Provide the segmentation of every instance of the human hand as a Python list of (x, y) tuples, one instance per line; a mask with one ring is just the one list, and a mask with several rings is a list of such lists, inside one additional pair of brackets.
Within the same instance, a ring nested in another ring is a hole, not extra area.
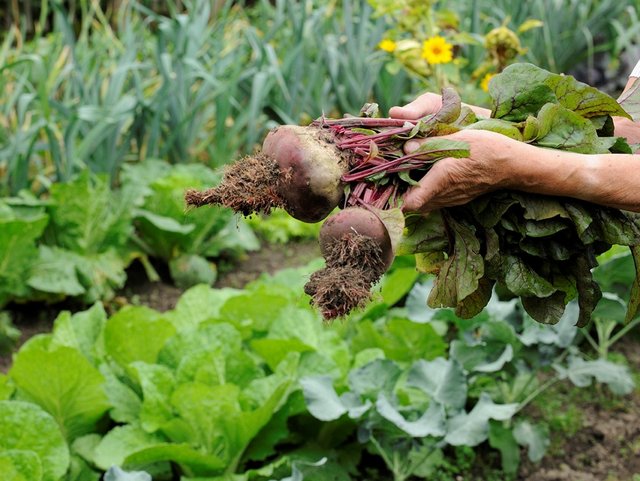
[[(389, 117), (409, 120), (416, 120), (433, 113), (437, 112), (442, 107), (442, 96), (429, 92), (421, 95), (407, 105), (401, 107), (396, 105), (389, 110)], [(488, 109), (472, 105), (462, 104), (467, 106), (473, 110), (475, 114), (481, 117), (489, 117), (492, 112)]]
[[(521, 164), (519, 159), (530, 158), (533, 153), (528, 150), (537, 148), (497, 133), (480, 130), (464, 130), (441, 138), (469, 142), (471, 155), (467, 158), (445, 158), (437, 161), (420, 181), (418, 186), (413, 187), (405, 194), (403, 208), (405, 212), (426, 212), (440, 208), (461, 205), (470, 201), (476, 197), (494, 190), (512, 187), (518, 179), (518, 170)], [(417, 149), (422, 142), (419, 140), (413, 140), (406, 143), (405, 150), (409, 153)]]

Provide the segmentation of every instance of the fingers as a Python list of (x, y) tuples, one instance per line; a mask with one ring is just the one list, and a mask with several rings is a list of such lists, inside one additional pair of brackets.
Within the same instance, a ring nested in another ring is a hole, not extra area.
[(413, 187), (407, 191), (403, 198), (402, 210), (405, 212), (418, 212), (425, 213), (441, 207), (441, 205), (432, 202), (443, 190), (443, 186), (446, 182), (446, 164), (452, 159), (442, 159), (419, 181), (419, 185)]
[(407, 105), (401, 107), (399, 106), (392, 107), (389, 111), (389, 116), (393, 118), (397, 118), (409, 120), (416, 120), (434, 112), (438, 111), (442, 103), (441, 96), (433, 93), (426, 93), (421, 95)]

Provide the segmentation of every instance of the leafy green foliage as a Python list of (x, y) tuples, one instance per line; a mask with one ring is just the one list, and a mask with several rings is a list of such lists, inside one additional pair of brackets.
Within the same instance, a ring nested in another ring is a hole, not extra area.
[[(624, 394), (634, 385), (628, 370), (605, 359), (589, 360), (574, 350), (578, 307), (571, 302), (558, 325), (541, 325), (525, 315), (519, 302), (491, 299), (486, 310), (468, 320), (456, 317), (453, 309), (429, 310), (423, 303), (429, 282), (415, 284), (415, 270), (399, 261), (382, 282), (376, 306), (353, 314), (349, 323), (326, 327), (301, 293), (305, 279), (318, 264), (259, 279), (242, 290), (196, 286), (185, 293), (174, 310), (162, 314), (146, 307), (127, 307), (108, 318), (100, 304), (78, 314), (61, 313), (51, 334), (36, 336), (20, 349), (8, 376), (0, 378), (0, 407), (22, 405), (27, 399), (31, 410), (47, 418), (59, 438), (54, 444), (43, 438), (42, 444), (65, 447), (59, 459), (60, 471), (52, 480), (73, 479), (72, 472), (94, 480), (105, 470), (105, 476), (169, 477), (171, 464), (187, 479), (262, 481), (273, 479), (359, 479), (365, 472), (372, 479), (404, 480), (411, 476), (430, 476), (438, 470), (449, 470), (443, 449), (448, 445), (464, 449), (487, 442), (501, 453), (505, 471), (514, 473), (520, 461), (519, 445), (525, 447), (531, 460), (539, 460), (549, 443), (546, 428), (519, 415), (544, 387), (537, 376), (545, 368), (554, 381), (566, 379), (581, 387), (594, 382), (607, 384), (615, 393)], [(17, 454), (0, 452), (0, 465), (28, 477), (45, 467), (30, 450), (41, 456), (36, 445)], [(361, 462), (363, 450), (382, 460), (386, 467), (366, 472)]]
[(67, 470), (69, 465), (69, 451), (58, 426), (51, 416), (34, 404), (16, 401), (0, 401), (0, 464), (3, 468), (3, 475), (15, 476), (8, 479), (29, 480), (56, 481), (60, 480)]
[[(422, 228), (414, 226), (421, 221), (408, 218), (399, 251), (417, 254), (417, 266), (422, 272), (436, 272), (434, 284), (428, 298), (429, 307), (454, 307), (457, 316), (468, 318), (477, 315), (489, 301), (494, 285), (520, 298), (527, 313), (539, 322), (550, 324), (558, 322), (568, 301), (577, 298), (580, 309), (579, 325), (586, 325), (601, 297), (601, 288), (594, 282), (591, 270), (597, 265), (596, 256), (615, 245), (629, 246), (634, 253), (640, 243), (640, 222), (635, 214), (575, 200), (508, 191), (500, 191), (483, 196), (463, 206), (445, 209), (439, 217), (431, 217)], [(512, 64), (492, 80), (489, 89), (494, 104), (491, 121), (476, 127), (503, 131), (506, 125), (521, 132), (521, 138), (542, 147), (592, 154), (630, 151), (624, 140), (620, 142), (606, 126), (612, 115), (629, 116), (613, 98), (568, 76), (554, 74), (529, 64)], [(427, 121), (419, 120), (409, 136), (432, 133), (424, 123), (440, 117), (441, 129), (460, 129), (452, 119), (460, 113), (460, 100), (455, 94), (444, 92), (442, 109)], [(635, 300), (628, 304), (627, 320), (634, 318), (638, 306)], [(432, 241), (442, 236), (443, 228), (447, 235), (446, 248)], [(631, 282), (636, 291), (638, 283), (636, 275)], [(499, 128), (492, 124), (497, 119), (501, 124)], [(474, 123), (461, 128), (474, 128)]]
[(0, 307), (14, 297), (22, 297), (28, 295), (29, 291), (23, 280), (31, 274), (34, 263), (33, 259), (37, 257), (36, 241), (42, 234), (48, 222), (48, 217), (40, 208), (23, 216), (13, 208), (1, 201), (0, 204)]
[(259, 242), (244, 222), (226, 209), (215, 207), (208, 209), (185, 211), (184, 202), (184, 191), (191, 187), (204, 188), (218, 183), (221, 177), (205, 166), (197, 164), (172, 166), (161, 161), (149, 161), (142, 164), (127, 166), (123, 173), (123, 189), (137, 192), (133, 215), (136, 232), (134, 239), (146, 255), (158, 257), (169, 263), (171, 274), (177, 285), (186, 288), (200, 283), (213, 284), (217, 276), (216, 266), (206, 259), (219, 256), (222, 252), (231, 253), (258, 249)]

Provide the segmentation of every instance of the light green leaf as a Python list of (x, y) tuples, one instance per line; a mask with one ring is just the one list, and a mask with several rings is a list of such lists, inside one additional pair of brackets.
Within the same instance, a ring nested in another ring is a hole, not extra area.
[(633, 391), (635, 384), (628, 367), (614, 363), (604, 359), (599, 359), (591, 361), (586, 361), (577, 356), (570, 356), (567, 368), (555, 367), (563, 377), (568, 377), (572, 383), (579, 387), (585, 387), (591, 385), (593, 379), (599, 382), (607, 385), (611, 391), (615, 394), (621, 395), (628, 394)]
[(468, 413), (461, 413), (449, 419), (445, 441), (449, 444), (456, 446), (462, 445), (471, 446), (476, 446), (487, 439), (489, 431), (489, 420), (492, 419), (502, 421), (510, 419), (516, 413), (518, 404), (495, 404), (487, 393), (482, 393), (478, 401), (472, 410)]
[(347, 408), (338, 396), (333, 386), (333, 381), (331, 377), (327, 376), (309, 376), (301, 379), (300, 381), (303, 391), (307, 408), (314, 417), (322, 421), (332, 421), (337, 419), (347, 412)]
[[(13, 451), (30, 452), (36, 454), (41, 463), (42, 481), (59, 481), (66, 472), (69, 465), (69, 452), (66, 443), (58, 426), (53, 418), (39, 407), (30, 403), (11, 401), (0, 401), (0, 454)], [(25, 459), (32, 456), (28, 454), (22, 457), (29, 465), (24, 467), (37, 474), (37, 468), (33, 468), (33, 462)], [(24, 474), (24, 470), (18, 465), (19, 474)], [(25, 481), (33, 481), (27, 477)], [(11, 461), (17, 461), (16, 457)]]
[(111, 191), (107, 178), (92, 175), (88, 169), (71, 182), (54, 184), (51, 189), (51, 222), (59, 246), (81, 254), (97, 254), (109, 248), (116, 248), (124, 246), (132, 230), (132, 213), (128, 191), (124, 190), (118, 193)]
[(138, 471), (126, 472), (116, 466), (113, 466), (107, 471), (104, 476), (104, 481), (152, 481), (151, 475), (145, 472)]
[(539, 462), (543, 457), (550, 443), (548, 430), (541, 425), (535, 425), (526, 420), (523, 420), (517, 423), (513, 431), (513, 435), (518, 444), (528, 447), (528, 457), (533, 462)]
[(117, 426), (109, 431), (95, 448), (94, 459), (95, 464), (101, 469), (106, 470), (113, 466), (119, 466), (123, 465), (124, 461), (130, 454), (158, 444), (165, 440), (161, 436), (144, 432), (141, 428), (133, 425), (126, 425), (124, 426)]
[(95, 430), (97, 424), (110, 407), (104, 389), (104, 379), (98, 370), (77, 350), (67, 347), (58, 347), (48, 350), (34, 342), (26, 344), (14, 358), (14, 363), (9, 373), (22, 396), (38, 404), (53, 416), (69, 441), (79, 436)]
[[(515, 123), (496, 118), (494, 119), (486, 119), (478, 121), (464, 128), (467, 130), (484, 130), (498, 133), (519, 141), (523, 141), (523, 135)], [(468, 150), (467, 153), (464, 157), (468, 157), (470, 154)]]
[(170, 273), (173, 280), (179, 288), (184, 289), (191, 287), (198, 284), (213, 285), (217, 277), (217, 269), (214, 263), (210, 262), (205, 258), (198, 255), (188, 254), (183, 254), (170, 260), (169, 265)]
[(108, 320), (104, 330), (104, 339), (106, 351), (119, 365), (125, 368), (133, 361), (143, 361), (149, 363), (155, 363), (159, 353), (165, 343), (175, 332), (175, 328), (158, 312), (143, 306), (126, 306)]
[(28, 289), (24, 281), (29, 277), (34, 260), (37, 256), (37, 249), (34, 242), (40, 237), (48, 222), (48, 216), (41, 214), (35, 217), (21, 218), (14, 218), (13, 214), (9, 217), (0, 219), (0, 307), (13, 297), (19, 297), (28, 295)]
[(110, 410), (110, 416), (114, 421), (122, 423), (131, 423), (136, 422), (139, 418), (141, 406), (141, 399), (131, 386), (120, 380), (107, 364), (101, 364), (99, 368), (105, 380), (104, 387), (109, 403), (112, 407)]
[(97, 303), (88, 310), (76, 313), (72, 315), (66, 311), (60, 314), (54, 321), (53, 335), (51, 343), (51, 347), (60, 346), (65, 346), (75, 349), (83, 354), (92, 364), (97, 365), (99, 360), (104, 356), (104, 347), (102, 341), (102, 332), (106, 322), (107, 316), (102, 303)]
[(471, 372), (483, 372), (487, 373), (500, 371), (506, 363), (513, 359), (513, 349), (511, 345), (507, 344), (496, 358), (496, 347), (484, 344), (478, 345), (466, 345), (463, 341), (454, 340), (450, 346), (450, 353), (451, 357), (461, 363), (465, 369)]
[(198, 285), (184, 292), (178, 301), (174, 310), (166, 313), (166, 317), (175, 327), (179, 331), (190, 327), (194, 327), (203, 321), (210, 319), (215, 319), (219, 318), (221, 309), (227, 300), (244, 292), (240, 290), (228, 288), (220, 289), (214, 289), (206, 285)]
[(429, 407), (419, 418), (414, 421), (409, 421), (403, 417), (401, 413), (395, 408), (391, 404), (385, 395), (382, 392), (376, 403), (376, 409), (381, 416), (412, 437), (421, 437), (432, 436), (437, 437), (444, 436), (446, 432), (445, 425), (445, 411), (443, 406), (435, 402), (430, 403)]
[(26, 450), (6, 450), (0, 452), (0, 471), (3, 481), (42, 481), (43, 477), (43, 471), (42, 462), (38, 455), (34, 451)]
[(490, 446), (500, 451), (502, 469), (509, 474), (516, 474), (518, 468), (520, 463), (520, 449), (516, 442), (511, 428), (503, 425), (503, 423), (495, 421), (490, 421), (489, 436), (489, 442)]
[(84, 294), (86, 290), (85, 286), (80, 282), (76, 268), (76, 262), (77, 258), (73, 253), (57, 247), (50, 247), (42, 244), (39, 248), (39, 254), (38, 259), (35, 263), (32, 273), (28, 280), (28, 285), (34, 289), (43, 292), (73, 296), (78, 296)]
[(185, 235), (190, 233), (195, 229), (195, 225), (191, 224), (182, 224), (170, 217), (158, 215), (143, 209), (135, 209), (135, 216), (144, 219), (156, 228), (161, 231), (177, 234), (183, 234)]
[(14, 392), (15, 388), (9, 377), (5, 374), (0, 373), (0, 401), (2, 401), (10, 399)]
[(450, 406), (456, 410), (464, 407), (467, 397), (467, 387), (466, 378), (460, 366), (457, 362), (442, 358), (438, 358), (431, 361), (420, 360), (414, 363), (409, 371), (407, 379), (407, 385), (420, 389), (427, 394), (434, 400), (444, 406)]
[(131, 367), (137, 375), (142, 391), (142, 401), (139, 418), (142, 428), (146, 431), (152, 433), (160, 430), (164, 425), (172, 420), (174, 413), (170, 402), (171, 396), (176, 386), (175, 378), (173, 372), (168, 368), (162, 365), (150, 364), (140, 361), (131, 363)]

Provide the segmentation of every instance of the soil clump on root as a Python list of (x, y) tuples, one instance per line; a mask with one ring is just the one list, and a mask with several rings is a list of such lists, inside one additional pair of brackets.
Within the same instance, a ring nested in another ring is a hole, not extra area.
[(382, 276), (386, 270), (386, 265), (383, 259), (383, 253), (378, 243), (372, 238), (354, 232), (344, 235), (340, 240), (331, 243), (324, 250), (323, 254), (326, 261), (326, 267), (312, 274), (304, 289), (306, 294), (312, 297), (311, 303), (319, 309), (324, 319), (329, 321), (344, 316), (354, 309), (365, 305), (371, 298), (371, 288)]
[(253, 156), (248, 156), (243, 159), (228, 166), (225, 170), (222, 181), (218, 186), (202, 191), (191, 189), (186, 192), (185, 197), (187, 205), (197, 207), (208, 205), (219, 205), (227, 207), (246, 216), (253, 214), (268, 214), (274, 208), (286, 208), (285, 202), (279, 192), (279, 187), (282, 180), (282, 175), (276, 161), (267, 155), (260, 153)]

